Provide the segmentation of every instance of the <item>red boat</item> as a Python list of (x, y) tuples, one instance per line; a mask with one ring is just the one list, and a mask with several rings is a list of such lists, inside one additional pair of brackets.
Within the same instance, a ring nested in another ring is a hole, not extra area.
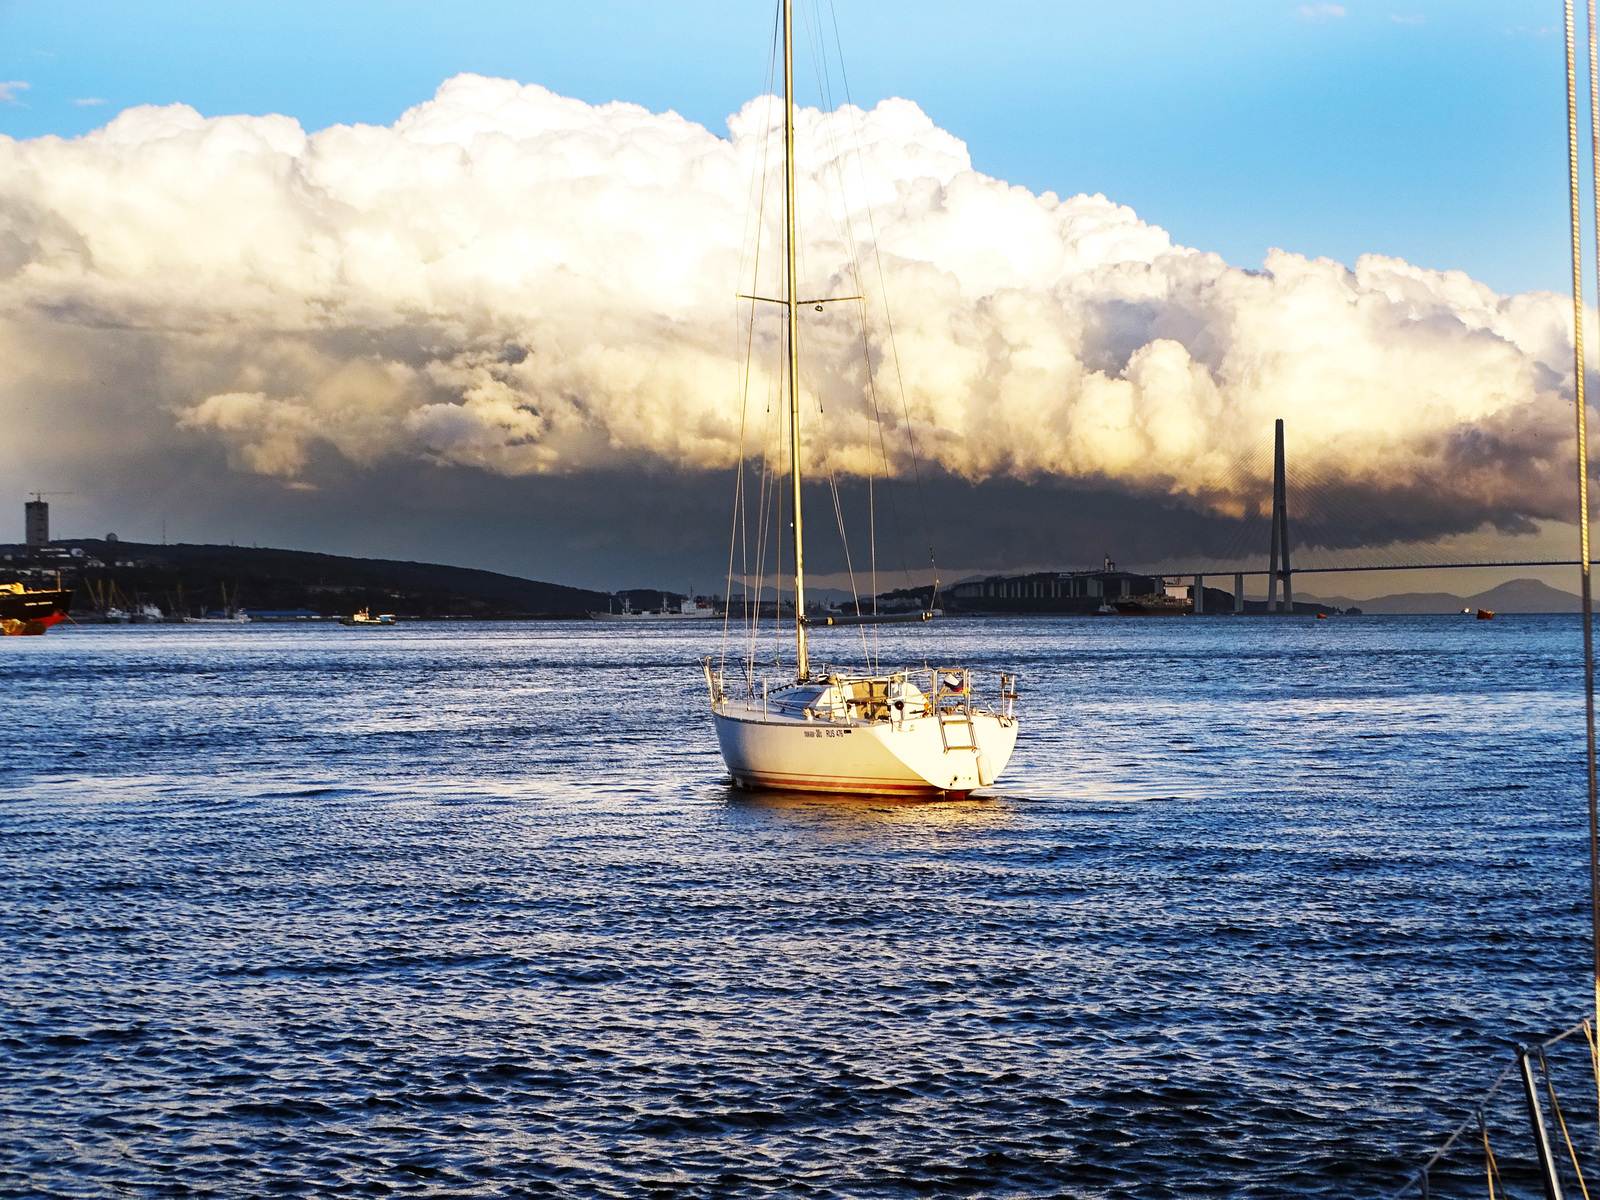
[(73, 595), (70, 589), (35, 591), (28, 590), (20, 583), (0, 584), (0, 635), (41, 635), (51, 626), (66, 618)]

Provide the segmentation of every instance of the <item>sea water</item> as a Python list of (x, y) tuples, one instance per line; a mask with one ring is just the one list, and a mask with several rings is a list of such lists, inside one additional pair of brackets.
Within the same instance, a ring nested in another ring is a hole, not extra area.
[[(716, 752), (699, 659), (723, 652), (721, 623), (59, 628), (42, 638), (0, 639), (0, 952), (0, 1192), (8, 1196), (1383, 1196), (1400, 1185), (1524, 1041), (1566, 1027), (1590, 1001), (1579, 625), (1573, 617), (952, 621), (879, 633), (884, 662), (1019, 669), (1024, 728), (999, 786), (963, 802), (909, 804), (733, 791)], [(1503, 1167), (1514, 1175), (1529, 1146), (1515, 1096), (1489, 1114)], [(861, 632), (831, 629), (813, 638), (817, 659), (859, 659)], [(1561, 1099), (1593, 1145), (1593, 1079)], [(1461, 1188), (1482, 1187), (1482, 1150), (1457, 1153)]]

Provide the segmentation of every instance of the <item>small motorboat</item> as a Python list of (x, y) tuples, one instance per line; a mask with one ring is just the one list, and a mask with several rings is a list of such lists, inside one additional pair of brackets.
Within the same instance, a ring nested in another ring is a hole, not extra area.
[(1495, 616), (1494, 610), (1478, 609), (1476, 612), (1476, 619), (1481, 620), (1492, 620)]
[(396, 618), (394, 614), (380, 614), (376, 617), (371, 616), (368, 609), (363, 609), (349, 617), (340, 617), (339, 622), (342, 626), (355, 627), (389, 627), (396, 625)]

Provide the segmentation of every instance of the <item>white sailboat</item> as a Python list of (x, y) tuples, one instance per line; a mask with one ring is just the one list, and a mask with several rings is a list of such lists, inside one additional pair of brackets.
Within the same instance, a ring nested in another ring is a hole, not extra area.
[(1018, 733), (1015, 675), (1000, 672), (996, 689), (978, 695), (979, 673), (959, 665), (867, 673), (812, 672), (807, 643), (807, 625), (873, 624), (932, 619), (931, 610), (906, 616), (808, 617), (805, 599), (798, 353), (799, 307), (820, 302), (798, 299), (792, 0), (782, 0), (784, 103), (785, 294), (782, 300), (787, 322), (785, 385), (787, 390), (794, 567), (793, 600), (796, 675), (775, 688), (755, 682), (753, 658), (743, 680), (743, 697), (732, 694), (725, 672), (705, 659), (704, 672), (721, 753), (736, 787), (917, 797), (960, 796), (993, 783), (1011, 760)]

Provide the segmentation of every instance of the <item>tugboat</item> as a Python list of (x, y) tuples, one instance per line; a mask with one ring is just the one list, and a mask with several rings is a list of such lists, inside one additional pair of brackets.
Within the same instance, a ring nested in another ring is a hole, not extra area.
[(396, 625), (396, 618), (394, 614), (380, 614), (375, 617), (371, 616), (368, 609), (363, 609), (349, 617), (340, 617), (339, 623), (344, 626), (353, 627), (387, 627)]
[(70, 589), (30, 591), (22, 583), (0, 584), (0, 635), (41, 635), (51, 626), (65, 619), (71, 604), (72, 594)]

